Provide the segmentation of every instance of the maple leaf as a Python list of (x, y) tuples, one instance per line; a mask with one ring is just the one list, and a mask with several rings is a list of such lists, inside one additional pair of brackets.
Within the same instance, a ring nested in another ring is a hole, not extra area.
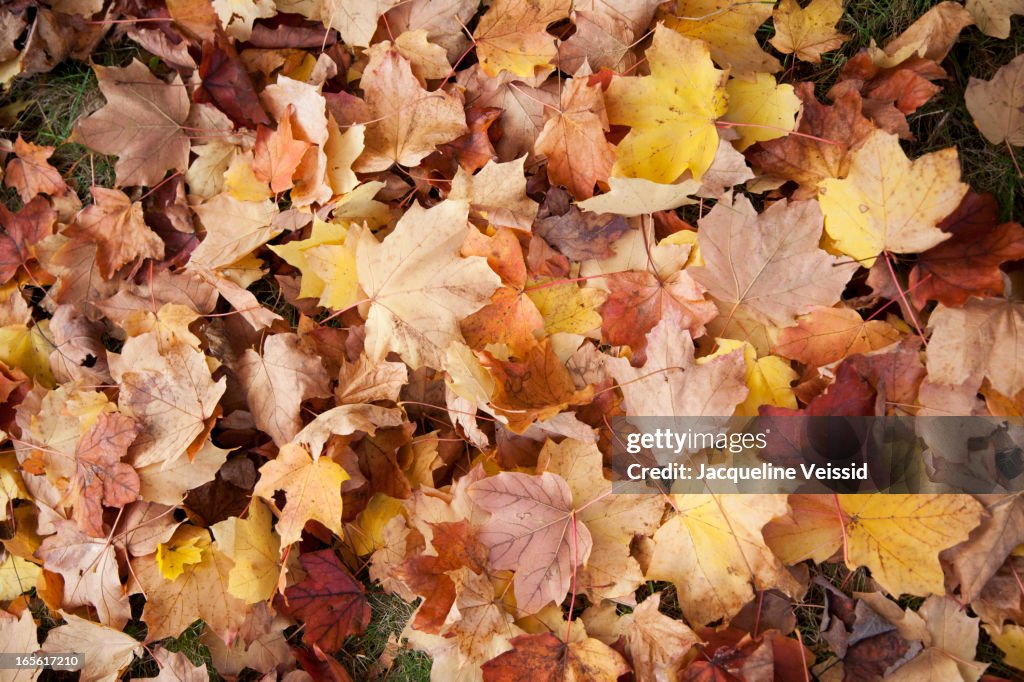
[(552, 112), (548, 111), (544, 126), (536, 139), (535, 150), (547, 158), (547, 174), (551, 182), (565, 186), (576, 199), (586, 199), (593, 196), (595, 183), (607, 180), (615, 161), (614, 149), (605, 137), (609, 124), (602, 92), (599, 86), (589, 84), (586, 78), (571, 79), (562, 86), (559, 110)]
[(835, 27), (842, 18), (843, 10), (842, 0), (814, 0), (802, 9), (796, 0), (782, 0), (773, 12), (773, 22), (776, 34), (769, 40), (776, 49), (785, 54), (793, 54), (801, 60), (814, 63), (820, 63), (822, 54), (839, 48), (850, 37), (836, 31)]
[(754, 590), (771, 586), (788, 594), (796, 592), (797, 584), (765, 543), (760, 530), (772, 519), (788, 510), (784, 495), (756, 495), (756, 505), (742, 496), (693, 494), (672, 496), (676, 513), (654, 533), (654, 547), (646, 575), (647, 579), (672, 581), (676, 585), (683, 614), (692, 623), (706, 624), (721, 618), (729, 619), (754, 597)]
[(994, 388), (1004, 395), (1015, 395), (1024, 389), (1024, 366), (1020, 361), (1021, 354), (1019, 329), (1024, 322), (1024, 304), (1002, 299), (980, 299), (972, 298), (961, 308), (950, 308), (940, 304), (933, 313), (928, 322), (932, 337), (927, 356), (928, 377), (935, 382), (958, 385), (972, 379), (979, 382), (982, 375), (988, 378)]
[(875, 128), (862, 114), (861, 96), (855, 92), (847, 92), (835, 96), (832, 106), (823, 105), (815, 98), (813, 84), (797, 83), (794, 90), (803, 103), (800, 122), (796, 130), (800, 135), (790, 135), (761, 143), (746, 152), (755, 169), (798, 183), (801, 187), (792, 195), (796, 200), (816, 196), (818, 183), (828, 178), (844, 178), (848, 173), (851, 160), (851, 151), (863, 143)]
[(70, 613), (61, 612), (61, 616), (66, 623), (49, 631), (42, 647), (43, 652), (55, 654), (78, 653), (83, 660), (80, 678), (83, 682), (114, 682), (136, 657), (143, 655), (144, 647), (141, 642), (120, 630), (95, 623)]
[(70, 190), (59, 172), (48, 161), (55, 151), (54, 147), (36, 145), (23, 140), (19, 133), (13, 147), (16, 157), (7, 164), (4, 182), (7, 187), (15, 188), (23, 203), (29, 203), (37, 194), (45, 194), (56, 197), (65, 195)]
[(252, 34), (253, 24), (257, 19), (272, 17), (278, 12), (272, 0), (210, 0), (227, 34), (241, 41), (248, 41)]
[(710, 46), (712, 56), (719, 65), (730, 67), (734, 73), (753, 72), (775, 72), (781, 69), (781, 63), (761, 49), (754, 34), (757, 30), (772, 14), (772, 3), (735, 3), (730, 0), (677, 0), (676, 4), (663, 7), (661, 11), (665, 25), (685, 36), (704, 41)]
[(266, 601), (275, 593), (282, 568), (278, 563), (280, 556), (280, 539), (271, 529), (271, 514), (266, 504), (257, 499), (250, 504), (247, 519), (231, 517), (215, 524), (211, 527), (218, 544), (234, 563), (229, 576), (228, 590), (230, 594), (250, 604)]
[(300, 412), (302, 402), (308, 398), (329, 396), (328, 380), (320, 360), (301, 346), (299, 337), (294, 334), (275, 334), (266, 339), (262, 354), (248, 348), (241, 358), (237, 370), (245, 389), (248, 402), (257, 426), (269, 435), (279, 447), (292, 440), (302, 427)]
[(226, 191), (193, 208), (207, 233), (196, 249), (192, 251), (189, 261), (189, 267), (194, 269), (201, 268), (213, 270), (229, 266), (258, 248), (281, 232), (283, 228), (274, 224), (274, 219), (278, 214), (278, 207), (271, 201), (240, 201)]
[(449, 200), (429, 209), (413, 206), (400, 219), (394, 231), (380, 243), (366, 230), (361, 233), (357, 248), (357, 267), (359, 283), (372, 302), (367, 319), (366, 352), (371, 359), (382, 360), (389, 351), (398, 352), (410, 367), (416, 369), (425, 365), (437, 368), (442, 367), (445, 350), (452, 341), (461, 341), (458, 321), (484, 306), (499, 284), (499, 278), (480, 257), (459, 258), (459, 251), (468, 231), (468, 204)]
[(687, 331), (679, 332), (677, 325), (671, 316), (663, 319), (648, 335), (647, 360), (643, 368), (634, 368), (625, 357), (605, 360), (609, 372), (619, 384), (623, 393), (627, 414), (652, 416), (720, 416), (733, 414), (734, 407), (746, 398), (745, 375), (745, 363), (741, 352), (736, 351), (702, 364), (696, 364), (692, 339)]
[(134, 579), (147, 596), (141, 619), (148, 625), (147, 642), (170, 637), (176, 637), (196, 620), (201, 619), (221, 640), (232, 641), (242, 626), (249, 611), (245, 603), (230, 594), (229, 587), (233, 562), (214, 544), (210, 544), (201, 550), (201, 560), (185, 567), (182, 574), (175, 580), (166, 580), (154, 555), (136, 558), (131, 562)]
[(529, 231), (537, 212), (537, 204), (526, 196), (526, 179), (524, 175), (525, 157), (505, 163), (488, 162), (476, 175), (471, 175), (460, 167), (452, 181), (448, 199), (468, 201), (471, 217), (483, 220), (497, 228), (506, 227)]
[(535, 613), (550, 602), (560, 602), (568, 591), (573, 571), (586, 562), (592, 547), (591, 533), (576, 517), (569, 488), (562, 477), (549, 473), (534, 476), (518, 473), (501, 472), (495, 476), (476, 482), (469, 487), (468, 494), (475, 504), (492, 514), (479, 533), (480, 541), (489, 547), (489, 562), (494, 569), (516, 569), (514, 582), (517, 607), (523, 614)]
[[(1024, 55), (1017, 57), (1002, 67), (987, 81), (971, 77), (964, 94), (965, 103), (976, 125), (988, 141), (995, 145), (1005, 143), (1016, 146), (1024, 146), (1024, 63)], [(1024, 3), (1021, 3), (1021, 13), (1024, 13)]]
[(844, 179), (826, 179), (819, 184), (821, 210), (825, 216), (825, 229), (838, 250), (870, 266), (881, 252), (916, 253), (927, 250), (950, 237), (937, 228), (937, 224), (958, 206), (968, 187), (959, 181), (960, 171), (955, 147), (925, 155), (911, 162), (902, 151), (896, 136), (879, 130), (874, 132), (853, 155), (848, 177)]
[(616, 148), (615, 173), (662, 183), (673, 183), (688, 169), (698, 181), (712, 164), (718, 147), (718, 135), (715, 120), (726, 112), (725, 73), (714, 68), (706, 44), (682, 36), (659, 25), (646, 55), (651, 71), (651, 76), (615, 78), (604, 95), (610, 124), (629, 125), (632, 129)]
[(365, 128), (365, 149), (354, 164), (354, 171), (371, 172), (386, 170), (394, 163), (413, 167), (435, 150), (437, 145), (453, 141), (468, 131), (462, 106), (456, 98), (440, 90), (431, 92), (424, 89), (413, 73), (409, 61), (395, 49), (374, 53), (363, 74), (361, 82), (369, 112), (370, 119)]
[(781, 330), (773, 350), (780, 355), (816, 367), (824, 366), (856, 354), (869, 352), (890, 346), (900, 340), (901, 334), (895, 327), (881, 320), (865, 320), (854, 310), (847, 308), (829, 308), (821, 307), (798, 319), (796, 325)]
[(188, 93), (177, 74), (169, 84), (157, 79), (141, 61), (135, 60), (124, 68), (93, 65), (99, 87), (107, 101), (103, 108), (77, 122), (72, 139), (100, 153), (119, 155), (115, 165), (116, 181), (119, 186), (132, 185), (153, 186), (162, 180), (167, 170), (187, 170), (190, 141), (183, 128), (190, 109)]
[(213, 415), (227, 384), (223, 378), (214, 383), (204, 353), (183, 343), (161, 348), (155, 331), (126, 340), (120, 354), (110, 356), (109, 363), (112, 377), (121, 384), (118, 398), (119, 410), (137, 420), (140, 426), (140, 434), (132, 448), (132, 463), (137, 467), (158, 463), (169, 465), (187, 452), (194, 439), (205, 431), (207, 422)]
[(474, 38), (482, 69), (490, 76), (498, 76), (500, 71), (505, 70), (519, 77), (529, 77), (551, 70), (550, 62), (557, 55), (554, 37), (546, 32), (547, 25), (568, 17), (572, 2), (568, 0), (495, 0), (480, 20), (474, 32)]
[(613, 682), (630, 670), (622, 656), (613, 649), (593, 638), (565, 643), (549, 632), (540, 634), (520, 635), (510, 640), (514, 649), (486, 662), (482, 667), (484, 682), (514, 682), (518, 680), (529, 679), (539, 682), (582, 682), (586, 680), (596, 682)]
[(784, 326), (794, 324), (796, 316), (809, 312), (817, 305), (828, 306), (837, 301), (857, 266), (828, 254), (818, 246), (822, 233), (822, 214), (815, 202), (775, 202), (759, 216), (744, 196), (736, 195), (731, 204), (721, 201), (699, 223), (698, 240), (704, 265), (692, 270), (693, 278), (705, 287), (718, 304), (723, 317), (730, 318), (738, 312), (766, 323)]
[(756, 73), (753, 78), (743, 77), (730, 78), (726, 85), (728, 109), (721, 120), (739, 124), (736, 148), (743, 151), (754, 143), (784, 137), (794, 127), (802, 103), (794, 93), (793, 85), (777, 84), (772, 74)]
[(489, 400), (497, 413), (506, 419), (508, 428), (515, 433), (522, 433), (536, 421), (543, 421), (555, 416), (571, 405), (584, 404), (592, 400), (593, 392), (589, 387), (578, 391), (569, 373), (552, 349), (549, 340), (545, 339), (540, 344), (527, 349), (521, 360), (502, 361), (486, 352), (481, 353), (481, 364), (489, 370), (496, 386)]
[(142, 204), (131, 200), (128, 196), (118, 190), (92, 187), (93, 204), (83, 209), (63, 232), (67, 236), (77, 239), (94, 241), (97, 246), (96, 260), (100, 274), (105, 279), (111, 279), (119, 268), (134, 261), (147, 258), (159, 259), (164, 257), (164, 242), (145, 223)]
[(661, 593), (654, 593), (634, 609), (632, 621), (629, 626), (627, 639), (636, 674), (639, 679), (657, 679), (657, 675), (667, 669), (672, 669), (682, 661), (692, 647), (703, 642), (689, 627), (680, 621), (664, 615), (659, 612)]
[(337, 534), (342, 534), (342, 508), (341, 485), (350, 478), (343, 468), (326, 457), (313, 458), (301, 445), (285, 444), (280, 450), (276, 458), (260, 467), (260, 477), (252, 493), (272, 503), (276, 490), (283, 490), (287, 497), (284, 510), (279, 517), (276, 529), (284, 549), (300, 539), (303, 527), (308, 520), (316, 520)]
[(920, 254), (910, 275), (908, 292), (916, 307), (923, 308), (927, 300), (936, 300), (950, 307), (962, 306), (971, 296), (984, 297), (997, 296), (1003, 293), (1003, 276), (999, 266), (1005, 262), (1024, 258), (1024, 229), (1017, 223), (998, 223), (998, 204), (991, 194), (980, 195), (969, 191), (964, 197), (959, 207), (939, 224), (939, 228), (953, 235), (951, 238)]
[(867, 495), (838, 495), (838, 501), (842, 512), (841, 519), (833, 501), (830, 512), (825, 512), (824, 503), (811, 496), (793, 495), (793, 512), (773, 522), (765, 530), (765, 537), (773, 549), (789, 564), (813, 556), (823, 561), (842, 547), (848, 567), (867, 566), (878, 583), (894, 596), (909, 593), (920, 595), (945, 593), (943, 572), (938, 557), (939, 552), (962, 542), (984, 517), (984, 508), (969, 495), (933, 495), (871, 494)]
[(1005, 39), (1010, 36), (1011, 18), (1014, 15), (1024, 14), (1024, 0), (966, 0), (965, 7), (972, 16), (979, 29), (985, 34), (997, 38)]
[(300, 554), (299, 561), (307, 576), (302, 581), (287, 588), (282, 599), (278, 598), (284, 612), (304, 620), (303, 640), (310, 644), (316, 644), (329, 653), (342, 649), (347, 637), (363, 632), (370, 622), (371, 610), (362, 586), (349, 574), (331, 548), (314, 552)]
[(76, 496), (74, 513), (80, 529), (87, 534), (96, 537), (104, 537), (102, 514), (102, 505), (121, 507), (138, 498), (140, 482), (137, 474), (130, 464), (121, 462), (138, 431), (134, 420), (119, 414), (101, 414), (94, 425), (83, 435), (76, 449), (76, 467), (75, 486)]
[(292, 132), (291, 118), (294, 111), (294, 105), (288, 105), (285, 116), (279, 121), (277, 129), (272, 131), (263, 125), (258, 130), (254, 152), (253, 173), (257, 180), (268, 184), (273, 192), (280, 193), (293, 187), (293, 176), (312, 144), (294, 138)]
[(27, 273), (32, 273), (35, 266), (35, 245), (51, 234), (57, 218), (57, 214), (43, 197), (35, 197), (14, 214), (4, 206), (0, 204), (0, 222), (4, 227), (4, 232), (0, 236), (0, 283), (6, 283), (23, 267)]
[(122, 629), (131, 616), (127, 595), (121, 583), (114, 547), (104, 538), (95, 538), (79, 532), (74, 521), (60, 519), (54, 522), (57, 532), (43, 541), (36, 552), (46, 570), (63, 575), (64, 583), (62, 603), (66, 609), (89, 605), (95, 608), (101, 622), (113, 628)]

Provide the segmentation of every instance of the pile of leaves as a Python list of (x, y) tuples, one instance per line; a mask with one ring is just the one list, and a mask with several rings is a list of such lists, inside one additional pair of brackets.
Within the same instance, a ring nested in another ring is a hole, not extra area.
[[(0, 142), (6, 205), (0, 207), (0, 425), (9, 444), (0, 456), (0, 652), (84, 652), (86, 682), (158, 672), (160, 679), (350, 679), (343, 653), (376, 616), (367, 591), (391, 593), (417, 605), (408, 623), (366, 675), (383, 674), (404, 645), (430, 655), (433, 680), (980, 680), (991, 662), (1024, 668), (1024, 500), (1018, 495), (613, 495), (606, 470), (616, 415), (1022, 415), (1024, 411), (1024, 290), (1013, 262), (1024, 259), (1024, 229), (963, 182), (956, 147), (908, 158), (909, 117), (942, 90), (945, 57), (965, 31), (1006, 39), (1019, 1), (977, 0), (938, 3), (899, 36), (838, 62), (829, 88), (798, 79), (844, 43), (841, 0), (730, 3), (714, 0), (173, 0), (10, 0), (0, 9), (0, 83), (10, 88), (114, 42), (136, 46), (121, 63), (91, 66), (103, 98), (75, 121), (68, 141), (88, 149), (83, 168), (113, 161), (113, 186), (75, 186), (51, 161), (56, 149), (13, 134)], [(1009, 156), (1024, 142), (1024, 55), (968, 86), (964, 102), (987, 140)], [(943, 441), (973, 448), (960, 465), (996, 492), (1015, 487), (997, 452), (960, 425)], [(183, 633), (200, 640), (206, 658), (180, 653)], [(15, 120), (30, 103), (12, 101), (0, 113)], [(797, 628), (802, 603), (819, 608)]]

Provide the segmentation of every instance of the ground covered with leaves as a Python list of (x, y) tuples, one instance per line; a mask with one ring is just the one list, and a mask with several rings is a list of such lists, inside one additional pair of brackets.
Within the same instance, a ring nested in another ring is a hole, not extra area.
[[(718, 680), (1000, 680), (1024, 676), (1024, 500), (1008, 450), (965, 427), (952, 427), (958, 468), (1000, 495), (614, 495), (608, 461), (615, 416), (929, 415), (1021, 417), (1024, 412), (1024, 200), (1017, 153), (1024, 142), (1024, 43), (1021, 0), (744, 2), (681, 0), (11, 0), (0, 6), (0, 227), (0, 540), (0, 654), (83, 652), (85, 682), (157, 677), (163, 680)], [(30, 666), (0, 680), (65, 677)], [(936, 455), (926, 438), (914, 456)]]

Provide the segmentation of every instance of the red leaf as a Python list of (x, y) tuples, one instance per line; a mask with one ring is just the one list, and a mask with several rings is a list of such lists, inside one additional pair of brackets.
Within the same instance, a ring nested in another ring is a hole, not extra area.
[(342, 648), (347, 637), (363, 632), (371, 619), (370, 607), (363, 588), (348, 572), (331, 549), (325, 549), (316, 552), (301, 554), (300, 562), (307, 575), (301, 582), (286, 589), (283, 600), (279, 596), (275, 603), (281, 611), (304, 621), (303, 639), (307, 644), (316, 645), (328, 652), (335, 652)]

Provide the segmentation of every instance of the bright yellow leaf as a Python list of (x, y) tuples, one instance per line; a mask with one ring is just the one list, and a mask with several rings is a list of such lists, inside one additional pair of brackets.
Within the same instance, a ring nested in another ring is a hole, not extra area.
[(353, 547), (359, 555), (369, 554), (384, 545), (383, 531), (386, 524), (404, 510), (401, 501), (382, 493), (377, 493), (371, 498), (366, 507), (360, 514), (356, 523), (351, 525), (349, 534)]
[(1005, 663), (1019, 669), (1024, 668), (1024, 627), (1012, 624), (1006, 624), (999, 628), (985, 623), (985, 629), (992, 641), (1005, 655)]
[(325, 281), (311, 268), (306, 252), (310, 249), (322, 245), (339, 245), (344, 243), (348, 231), (345, 226), (327, 222), (315, 217), (310, 237), (303, 240), (297, 240), (279, 245), (272, 245), (268, 247), (284, 260), (302, 273), (299, 294), (299, 298), (312, 298), (321, 296), (325, 287)]
[(969, 186), (960, 182), (960, 169), (956, 148), (949, 148), (928, 154), (911, 162), (902, 151), (897, 136), (877, 129), (853, 155), (849, 175), (844, 179), (826, 179), (819, 186), (819, 200), (825, 219), (825, 230), (839, 251), (870, 267), (881, 252), (920, 253), (949, 238), (951, 234), (938, 229), (937, 224), (958, 206)]
[(55, 349), (49, 338), (48, 321), (43, 320), (30, 328), (23, 324), (8, 325), (0, 328), (0, 361), (11, 367), (17, 367), (23, 371), (37, 383), (49, 388), (54, 387), (54, 379), (50, 368), (49, 355)]
[(735, 129), (739, 136), (735, 143), (741, 152), (755, 143), (783, 137), (792, 130), (801, 107), (801, 100), (795, 95), (793, 86), (786, 84), (777, 84), (774, 77), (767, 73), (755, 73), (752, 78), (744, 77), (730, 79), (726, 85), (729, 105), (723, 120), (739, 124)]
[(551, 285), (541, 282), (526, 290), (527, 295), (540, 312), (544, 320), (545, 330), (548, 335), (560, 332), (579, 334), (585, 334), (601, 326), (601, 318), (597, 310), (605, 298), (605, 293), (597, 289), (580, 287), (574, 282), (568, 282)]
[(699, 41), (685, 38), (659, 25), (656, 30), (652, 45), (646, 53), (651, 72), (651, 76), (618, 78), (613, 80), (606, 94), (607, 113), (611, 123), (633, 128), (616, 148), (617, 161), (613, 172), (617, 175), (642, 178), (660, 183), (672, 183), (688, 169), (697, 180), (709, 169), (717, 152), (719, 139), (715, 121), (727, 110), (726, 73), (714, 68), (707, 45)]
[(748, 397), (736, 407), (734, 414), (740, 416), (756, 416), (760, 405), (769, 405), (797, 409), (797, 402), (790, 384), (798, 378), (798, 374), (785, 359), (773, 355), (757, 358), (756, 350), (750, 343), (731, 339), (717, 339), (718, 348), (712, 355), (699, 359), (698, 363), (719, 355), (725, 355), (742, 346), (746, 368), (745, 380), (748, 390)]
[(257, 179), (252, 169), (253, 159), (252, 152), (247, 153), (237, 153), (232, 159), (228, 168), (224, 173), (224, 183), (225, 189), (230, 196), (240, 201), (248, 201), (259, 202), (274, 196), (268, 184)]
[(168, 580), (173, 581), (183, 574), (186, 566), (200, 563), (203, 558), (203, 550), (211, 545), (209, 533), (206, 529), (189, 525), (178, 527), (170, 541), (159, 544), (156, 554), (156, 561), (162, 575)]
[(5, 601), (14, 599), (35, 586), (41, 570), (38, 566), (7, 551), (6, 557), (0, 564), (0, 600)]
[(247, 519), (231, 517), (213, 525), (212, 529), (220, 548), (235, 562), (229, 574), (228, 590), (230, 594), (250, 604), (267, 600), (274, 594), (282, 568), (279, 563), (280, 539), (271, 528), (272, 515), (265, 503), (258, 499), (253, 499), (249, 507)]
[(673, 4), (666, 4), (661, 14), (666, 26), (685, 36), (704, 41), (709, 44), (712, 56), (718, 65), (731, 68), (733, 73), (765, 72), (775, 72), (781, 69), (781, 64), (761, 48), (755, 35), (758, 29), (772, 13), (773, 1), (737, 2), (733, 0), (678, 0)]

